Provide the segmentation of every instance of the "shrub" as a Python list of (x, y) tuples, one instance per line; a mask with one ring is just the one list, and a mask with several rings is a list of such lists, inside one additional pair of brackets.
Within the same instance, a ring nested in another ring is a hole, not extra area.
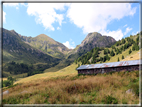
[(133, 84), (129, 87), (133, 89), (133, 92), (137, 95), (135, 96), (139, 96), (139, 84)]
[(5, 87), (13, 85), (13, 82), (16, 80), (10, 76), (6, 79), (8, 80), (3, 81), (3, 87)]
[(6, 87), (12, 85), (10, 81), (9, 80), (5, 80), (4, 82), (3, 80), (3, 87)]

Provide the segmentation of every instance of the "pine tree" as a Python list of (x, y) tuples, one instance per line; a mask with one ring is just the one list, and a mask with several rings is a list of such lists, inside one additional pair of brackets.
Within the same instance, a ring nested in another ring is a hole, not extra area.
[(115, 54), (113, 51), (113, 49), (110, 54), (112, 56), (116, 55)]
[(118, 56), (118, 63), (120, 61)]
[(129, 53), (130, 54), (132, 52), (130, 48)]
[(110, 55), (110, 50), (109, 49), (107, 50)]
[(78, 64), (78, 67), (80, 67), (80, 64)]
[(135, 43), (132, 48), (133, 51), (135, 51)]
[(107, 54), (107, 50), (105, 48), (104, 50), (104, 54)]
[(122, 54), (122, 59), (124, 59), (124, 56)]

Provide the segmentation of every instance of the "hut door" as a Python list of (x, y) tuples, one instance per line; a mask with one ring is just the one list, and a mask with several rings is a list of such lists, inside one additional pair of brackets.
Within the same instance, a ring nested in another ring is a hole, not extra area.
[(104, 69), (102, 69), (102, 75), (104, 73)]

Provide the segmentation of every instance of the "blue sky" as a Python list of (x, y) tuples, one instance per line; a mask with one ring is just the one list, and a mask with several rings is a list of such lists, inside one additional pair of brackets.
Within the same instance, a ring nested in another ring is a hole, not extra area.
[(84, 40), (88, 33), (93, 32), (98, 32), (102, 34), (103, 35), (111, 36), (117, 40), (121, 39), (128, 36), (133, 35), (138, 33), (140, 29), (139, 28), (140, 24), (139, 17), (139, 5), (140, 7), (139, 3), (132, 3), (134, 4), (126, 3), (72, 3), (50, 3), (52, 4), (46, 3), (25, 3), (27, 4), (21, 3), (4, 3), (3, 6), (3, 28), (10, 30), (14, 30), (18, 33), (24, 36), (30, 36), (34, 37), (40, 34), (44, 34), (65, 45), (69, 48), (75, 48), (77, 44), (78, 45)]

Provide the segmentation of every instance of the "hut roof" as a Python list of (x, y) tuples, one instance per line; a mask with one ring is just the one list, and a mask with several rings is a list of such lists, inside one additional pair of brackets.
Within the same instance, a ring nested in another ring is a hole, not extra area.
[(91, 69), (98, 68), (102, 68), (113, 67), (126, 66), (137, 65), (142, 64), (142, 60), (131, 60), (129, 61), (125, 61), (115, 62), (107, 63), (95, 64), (85, 65), (81, 65), (81, 66), (77, 68), (77, 70), (86, 69)]

